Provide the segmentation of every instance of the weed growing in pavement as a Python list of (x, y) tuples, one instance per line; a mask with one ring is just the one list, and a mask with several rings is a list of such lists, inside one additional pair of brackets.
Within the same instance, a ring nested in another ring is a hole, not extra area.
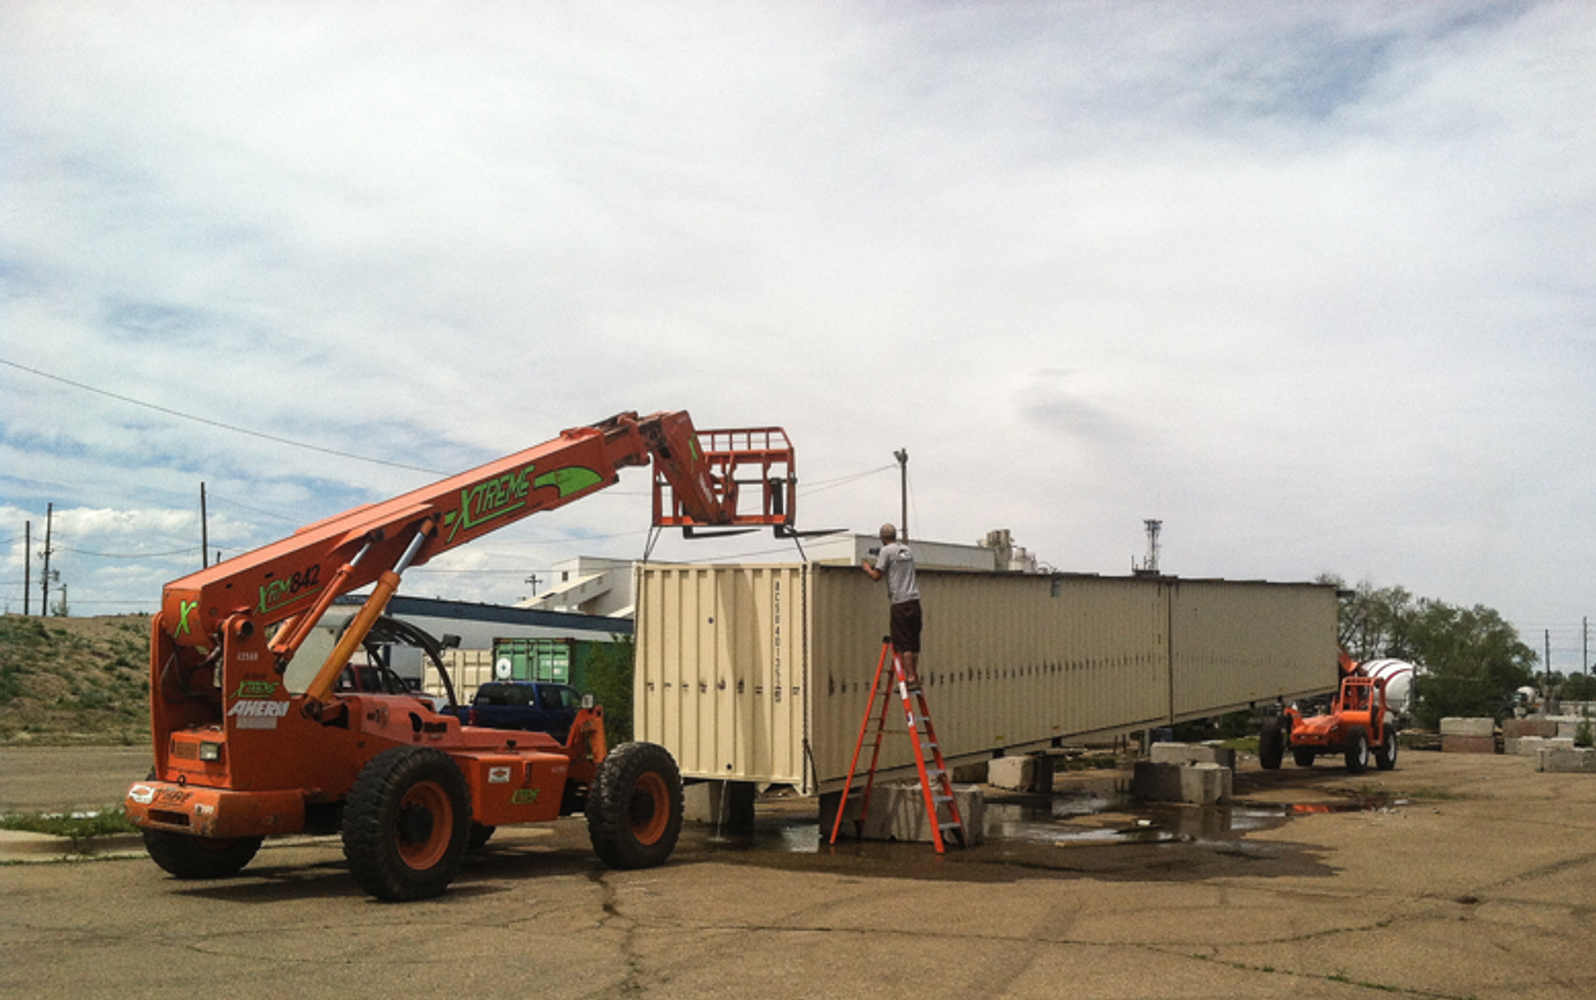
[(0, 829), (39, 833), (69, 838), (75, 841), (100, 836), (137, 832), (137, 828), (128, 822), (121, 805), (98, 811), (67, 814), (51, 813), (25, 813), (0, 816)]

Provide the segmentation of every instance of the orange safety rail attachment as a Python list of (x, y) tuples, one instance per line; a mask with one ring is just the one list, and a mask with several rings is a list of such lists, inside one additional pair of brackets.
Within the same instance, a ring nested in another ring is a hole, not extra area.
[[(671, 527), (770, 526), (780, 532), (790, 530), (795, 518), (797, 480), (794, 451), (785, 431), (778, 427), (740, 429), (700, 430), (687, 448), (698, 450), (683, 457), (680, 449), (656, 457), (654, 483), (654, 526)], [(707, 495), (702, 477), (687, 478), (681, 471), (687, 465), (708, 471)], [(745, 494), (743, 487), (756, 487)]]

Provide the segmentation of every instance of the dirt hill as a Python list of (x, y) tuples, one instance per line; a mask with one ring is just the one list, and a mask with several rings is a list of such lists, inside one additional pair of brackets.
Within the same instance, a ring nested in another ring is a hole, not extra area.
[(148, 616), (88, 617), (29, 617), (0, 615), (0, 743), (136, 743), (148, 740), (148, 640), (151, 622)]

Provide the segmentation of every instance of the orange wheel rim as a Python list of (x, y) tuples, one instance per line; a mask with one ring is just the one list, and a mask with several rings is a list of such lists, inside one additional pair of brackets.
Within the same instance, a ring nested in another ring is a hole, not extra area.
[(396, 842), (399, 856), (408, 867), (425, 871), (437, 864), (447, 852), (454, 824), (454, 810), (448, 795), (437, 782), (419, 782), (409, 789), (401, 800), (396, 825)]
[(631, 805), (632, 836), (641, 844), (650, 845), (659, 841), (664, 834), (669, 822), (669, 790), (663, 777), (656, 773), (650, 772), (639, 777), (634, 787)]

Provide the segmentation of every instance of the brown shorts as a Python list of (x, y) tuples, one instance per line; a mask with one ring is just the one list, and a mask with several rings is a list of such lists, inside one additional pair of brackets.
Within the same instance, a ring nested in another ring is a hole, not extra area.
[(895, 650), (900, 653), (911, 652), (917, 654), (920, 650), (920, 640), (922, 625), (921, 604), (916, 600), (891, 605), (890, 624), (891, 641)]

